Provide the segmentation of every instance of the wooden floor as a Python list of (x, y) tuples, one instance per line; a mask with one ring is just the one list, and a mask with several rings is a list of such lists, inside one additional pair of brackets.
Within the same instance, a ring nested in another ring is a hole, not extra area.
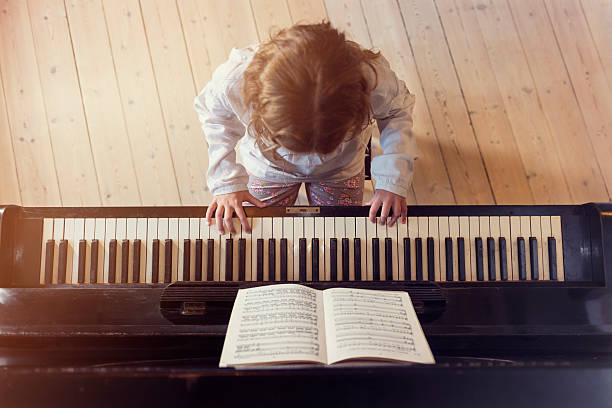
[(363, 46), (379, 48), (416, 97), (415, 126), (420, 152), (409, 202), (420, 204), (557, 204), (609, 201), (612, 193), (612, 2), (607, 0), (360, 0), (0, 0), (0, 204), (14, 203), (30, 206), (207, 205), (211, 197), (205, 186), (207, 147), (193, 107), (194, 96), (206, 85), (215, 67), (226, 60), (231, 48), (266, 41), (270, 26), (285, 27), (299, 21), (314, 22), (326, 18)]

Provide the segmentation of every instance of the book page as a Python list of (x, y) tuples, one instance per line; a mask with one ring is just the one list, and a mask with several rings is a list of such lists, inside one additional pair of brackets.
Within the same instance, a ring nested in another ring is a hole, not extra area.
[(291, 361), (317, 362), (324, 363), (326, 359), (322, 291), (295, 284), (279, 284), (245, 289), (240, 289), (236, 298), (229, 323), (219, 366), (224, 367), (231, 365), (262, 363), (279, 363)]
[(343, 288), (334, 288), (323, 291), (328, 355), (328, 363), (355, 358), (385, 359), (423, 363), (435, 363), (434, 359), (427, 342), (407, 292)]

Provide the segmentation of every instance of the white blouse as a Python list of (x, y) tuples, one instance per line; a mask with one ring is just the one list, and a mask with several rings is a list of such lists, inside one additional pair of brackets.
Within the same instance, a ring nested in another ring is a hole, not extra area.
[[(194, 100), (195, 107), (209, 146), (209, 166), (206, 178), (209, 189), (215, 196), (247, 189), (249, 175), (274, 182), (314, 182), (324, 180), (339, 181), (358, 175), (363, 170), (365, 150), (372, 131), (371, 127), (366, 128), (360, 136), (340, 144), (335, 151), (324, 155), (316, 153), (297, 154), (281, 146), (274, 151), (262, 152), (246, 129), (251, 114), (243, 103), (239, 92), (243, 82), (243, 73), (251, 61), (259, 45), (252, 45), (241, 49), (232, 48), (228, 60), (215, 69), (212, 79)], [(378, 75), (378, 84), (370, 96), (372, 113), (380, 132), (380, 146), (383, 153), (372, 158), (371, 173), (376, 183), (376, 189), (386, 190), (406, 197), (413, 177), (414, 161), (417, 157), (416, 139), (412, 131), (412, 113), (416, 97), (408, 91), (404, 82), (398, 79), (383, 55), (373, 61)], [(374, 74), (371, 69), (365, 69), (369, 82), (374, 83)], [(236, 153), (237, 145), (239, 150), (242, 164), (237, 162)]]

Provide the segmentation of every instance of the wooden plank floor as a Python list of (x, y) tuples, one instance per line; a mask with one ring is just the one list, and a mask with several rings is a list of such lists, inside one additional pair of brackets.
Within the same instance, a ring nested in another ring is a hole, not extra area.
[(612, 200), (612, 4), (607, 0), (79, 0), (0, 0), (0, 203), (31, 206), (178, 205), (207, 205), (212, 197), (205, 184), (207, 148), (193, 105), (194, 96), (208, 83), (215, 68), (227, 59), (231, 49), (268, 40), (271, 31), (300, 22), (317, 22), (326, 19), (364, 47), (380, 49), (400, 78), (417, 97), (414, 128), (420, 152), (408, 201), (413, 204), (565, 204)]

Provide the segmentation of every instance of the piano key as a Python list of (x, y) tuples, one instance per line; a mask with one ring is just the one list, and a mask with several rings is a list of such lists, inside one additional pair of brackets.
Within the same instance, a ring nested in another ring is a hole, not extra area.
[(319, 238), (312, 238), (312, 281), (320, 281), (320, 252), (319, 254), (320, 247)]
[[(355, 280), (367, 280), (367, 266), (366, 243), (367, 239), (366, 232), (366, 226), (369, 221), (368, 221), (366, 217), (356, 217), (355, 222), (355, 229), (356, 241), (355, 245), (358, 245), (360, 254), (359, 255), (360, 264), (359, 266), (356, 264), (355, 268)], [(356, 262), (357, 262), (358, 257), (355, 255)], [(359, 269), (359, 277), (357, 272)]]
[(526, 264), (525, 243), (523, 237), (518, 237), (517, 240), (518, 267), (518, 280), (526, 280)]
[(482, 238), (476, 236), (475, 241), (475, 256), (476, 274), (476, 278), (479, 282), (484, 280), (484, 272), (483, 251)]
[[(439, 254), (440, 272), (439, 281), (445, 281), (452, 280), (452, 261), (450, 265), (447, 264), (447, 239), (450, 235), (449, 226), (449, 217), (443, 216), (438, 218)], [(450, 241), (451, 246), (450, 253), (451, 258), (452, 256), (452, 241)], [(449, 271), (447, 274), (447, 268)], [(450, 273), (450, 280), (449, 278)]]
[(238, 281), (245, 281), (246, 273), (245, 274), (246, 262), (246, 239), (241, 237), (238, 241)]
[(409, 276), (406, 275), (407, 270), (409, 274), (409, 263), (406, 269), (405, 258), (406, 254), (405, 253), (404, 246), (405, 238), (408, 238), (408, 222), (401, 224), (401, 217), (397, 226), (397, 244), (398, 266), (398, 275), (397, 279), (401, 281), (409, 280)]
[[(164, 258), (170, 253), (170, 262), (169, 264), (171, 268), (170, 282), (176, 282), (178, 279), (178, 267), (179, 249), (181, 242), (179, 239), (179, 218), (168, 218), (168, 237), (171, 241), (168, 242), (171, 244), (169, 251), (165, 251)], [(215, 259), (218, 260), (218, 257)]]
[(45, 244), (44, 273), (44, 278), (42, 284), (52, 284), (53, 270), (53, 265), (55, 242), (53, 239), (48, 239)]
[(172, 281), (173, 269), (173, 265), (175, 265), (174, 254), (174, 249), (175, 244), (173, 243), (173, 239), (167, 238), (169, 239), (164, 240), (164, 272), (163, 283), (169, 283)]
[(264, 281), (264, 242), (263, 238), (258, 238), (256, 242), (256, 281)]
[(281, 240), (284, 236), (283, 231), (283, 217), (273, 217), (273, 236), (275, 240), (274, 243), (275, 247), (274, 252), (274, 272), (271, 276), (271, 280), (280, 281), (281, 279), (280, 272), (281, 274), (280, 261), (280, 244)]
[[(304, 223), (302, 217), (293, 217), (293, 229), (294, 251), (294, 281), (306, 281), (306, 270), (307, 262), (304, 257), (304, 261), (303, 278), (300, 268), (301, 263), (300, 256), (301, 252), (300, 245), (300, 239), (305, 238)], [(307, 250), (305, 242), (304, 251)], [(306, 252), (304, 252), (305, 257)]]
[(381, 279), (380, 272), (380, 253), (379, 238), (372, 238), (372, 259), (373, 275), (372, 279), (375, 281), (379, 281)]
[(510, 265), (512, 272), (510, 279), (515, 281), (519, 281), (519, 268), (518, 245), (518, 239), (521, 235), (521, 225), (519, 216), (510, 216), (510, 239), (511, 237), (510, 254), (511, 258)]
[(225, 281), (233, 281), (233, 258), (234, 260), (233, 251), (233, 244), (234, 240), (231, 238), (225, 238), (225, 248), (224, 252), (225, 258), (224, 260), (225, 264), (224, 269), (223, 267)]
[[(177, 245), (178, 243), (177, 276), (173, 281), (179, 280), (184, 281), (189, 281), (189, 265), (185, 265), (185, 251), (186, 243), (189, 247), (190, 241), (185, 241), (189, 239), (189, 218), (178, 218), (178, 237)], [(187, 274), (185, 274), (185, 268), (187, 268)], [(187, 261), (189, 261), (189, 257), (187, 257)]]
[(448, 281), (453, 281), (454, 273), (453, 250), (454, 250), (453, 246), (452, 237), (445, 237), (444, 263), (445, 265), (445, 279)]
[[(252, 262), (253, 240), (252, 231), (250, 234), (243, 231), (243, 235), (242, 235), (245, 240), (245, 281), (253, 281)], [(247, 217), (247, 220), (252, 229), (253, 226), (252, 217)]]
[(330, 244), (329, 248), (330, 256), (330, 280), (335, 281), (339, 280), (338, 273), (338, 257), (337, 238), (333, 237), (335, 238), (330, 238)]
[(264, 245), (263, 260), (263, 281), (270, 281), (271, 279), (269, 272), (269, 239), (273, 237), (273, 227), (272, 218), (264, 217), (262, 220), (262, 236)]
[(64, 238), (67, 242), (66, 253), (66, 264), (64, 277), (64, 283), (72, 283), (73, 264), (74, 254), (74, 218), (66, 218), (64, 221)]
[(280, 281), (288, 281), (288, 272), (288, 250), (287, 252), (288, 244), (288, 238), (281, 238), (280, 243)]
[(341, 239), (342, 251), (342, 280), (346, 280), (346, 281), (350, 280), (349, 271), (349, 239), (347, 238), (343, 238)]
[(268, 241), (268, 272), (269, 276), (268, 281), (276, 281), (276, 253), (277, 255), (276, 246), (276, 239), (271, 237)]
[(358, 281), (362, 281), (362, 267), (361, 269), (362, 263), (361, 242), (361, 238), (354, 238), (354, 263), (355, 267), (354, 272), (354, 280)]
[[(158, 224), (157, 237), (159, 241), (159, 257), (158, 261), (159, 267), (159, 274), (157, 278), (157, 282), (161, 283), (165, 283), (166, 263), (165, 256), (167, 251), (166, 250), (166, 240), (169, 239), (169, 218), (158, 218)], [(171, 270), (171, 264), (170, 266), (170, 272)]]
[(64, 218), (54, 218), (53, 237), (54, 246), (53, 257), (53, 262), (52, 283), (57, 283), (58, 273), (59, 244), (62, 239), (63, 241), (64, 227)]
[(312, 244), (312, 239), (316, 236), (315, 231), (314, 217), (304, 217), (303, 222), (304, 233), (304, 237), (306, 240), (306, 278), (308, 281), (312, 281)]
[(556, 245), (556, 241), (554, 237), (548, 237), (547, 242), (548, 240), (548, 248), (549, 270), (549, 280), (558, 280), (557, 269), (557, 262)]
[[(91, 261), (91, 242), (95, 236), (95, 218), (86, 218), (84, 225), (84, 238), (86, 242), (85, 263), (86, 267), (85, 272), (84, 282), (91, 282), (91, 267), (90, 269)], [(94, 284), (95, 282), (95, 276), (94, 278)]]
[(431, 275), (428, 280), (432, 280), (439, 281), (443, 279), (441, 279), (440, 258), (440, 251), (439, 228), (439, 217), (428, 217), (428, 242), (430, 237), (431, 238), (433, 250), (433, 280)]
[(58, 248), (59, 252), (58, 259), (58, 279), (56, 283), (61, 284), (65, 283), (66, 279), (66, 269), (67, 253), (68, 241), (65, 239), (61, 239)]
[(458, 281), (466, 281), (467, 274), (466, 271), (466, 254), (465, 241), (463, 237), (457, 237), (457, 252), (458, 260), (457, 264), (458, 268)]
[(345, 217), (334, 217), (334, 237), (336, 238), (337, 252), (336, 261), (337, 259), (337, 268), (336, 266), (337, 274), (337, 278), (339, 281), (344, 279), (343, 274), (343, 268), (342, 245), (342, 239), (346, 237)]
[(504, 281), (508, 280), (509, 276), (507, 264), (507, 258), (508, 260), (507, 252), (508, 254), (506, 243), (506, 237), (500, 237), (498, 241), (499, 245), (500, 273), (500, 279)]
[[(284, 217), (283, 222), (283, 238), (285, 239), (287, 248), (287, 257), (286, 261), (287, 265), (286, 269), (287, 273), (286, 280), (291, 281), (297, 280), (293, 273), (294, 260), (294, 228), (293, 217)], [(322, 217), (319, 221), (323, 222)]]
[[(535, 264), (536, 265), (535, 274), (532, 270), (532, 279), (537, 280), (542, 279), (544, 274), (541, 271), (541, 261), (543, 258), (542, 238), (541, 221), (541, 216), (530, 216), (531, 226), (531, 233), (530, 237), (535, 238), (534, 256), (530, 254), (531, 257), (536, 256), (537, 258)], [(534, 264), (533, 259), (530, 263)]]
[(106, 281), (108, 283), (116, 283), (116, 277), (117, 273), (116, 269), (117, 263), (117, 240), (113, 238), (108, 241), (108, 273)]
[(386, 237), (391, 239), (391, 259), (391, 268), (387, 276), (387, 280), (399, 280), (399, 273), (398, 266), (399, 262), (398, 239), (398, 229), (401, 222), (401, 218), (395, 222), (393, 226), (386, 225)]
[(488, 268), (487, 273), (488, 280), (492, 281), (496, 280), (496, 259), (495, 255), (496, 251), (495, 245), (495, 241), (493, 237), (487, 237), (487, 264)]
[[(118, 218), (116, 223), (116, 227), (115, 236), (117, 241), (116, 252), (116, 268), (115, 279), (112, 283), (122, 283), (122, 263), (124, 247), (123, 242), (126, 238), (127, 230), (127, 219), (123, 218)], [(75, 266), (78, 265), (78, 261), (77, 261)], [(129, 244), (127, 249), (129, 251)]]
[(549, 242), (548, 238), (552, 236), (550, 221), (550, 216), (540, 216), (541, 228), (541, 233), (539, 242), (541, 246), (541, 255), (540, 262), (541, 280), (550, 280), (549, 253)]
[(410, 270), (411, 276), (410, 280), (417, 280), (416, 261), (416, 240), (419, 236), (418, 227), (418, 217), (408, 217), (408, 226), (407, 228), (408, 232), (408, 236), (410, 239), (410, 252), (411, 256), (410, 263)]
[(160, 240), (156, 238), (151, 241), (151, 256), (147, 258), (150, 259), (151, 263), (150, 279), (150, 283), (159, 283), (159, 269), (160, 261), (159, 263), (160, 257), (159, 258), (160, 250)]
[[(374, 280), (386, 280), (386, 269), (385, 246), (385, 240), (387, 237), (387, 233), (388, 227), (386, 223), (381, 225), (380, 222), (381, 218), (377, 216), (376, 221), (376, 235), (378, 248), (378, 260), (377, 265), (373, 265), (374, 271), (378, 271), (377, 277), (374, 277)], [(373, 251), (375, 250), (373, 246)], [(391, 268), (393, 266), (389, 265)]]
[(209, 238), (207, 241), (207, 248), (206, 255), (207, 253), (206, 270), (206, 280), (210, 282), (210, 281), (214, 281), (215, 265), (214, 260), (215, 262), (215, 243), (214, 239)]
[(374, 265), (372, 253), (373, 253), (372, 239), (377, 236), (378, 223), (373, 223), (368, 220), (367, 219), (365, 223), (366, 229), (366, 235), (364, 239), (366, 246), (366, 250), (362, 257), (365, 257), (366, 261), (365, 279), (369, 281), (373, 280), (373, 265)]
[(42, 284), (51, 283), (50, 279), (47, 283), (47, 269), (49, 265), (51, 268), (51, 274), (52, 272), (52, 264), (47, 257), (48, 247), (53, 244), (52, 240), (53, 234), (53, 219), (48, 218), (44, 218), (42, 224), (42, 235), (41, 258), (39, 279), (39, 283)]
[[(499, 216), (490, 216), (489, 218), (490, 230), (489, 237), (493, 238), (493, 251), (492, 258), (496, 261), (493, 265), (494, 279), (498, 279), (499, 264), (498, 260), (500, 259), (499, 246), (495, 244), (499, 239), (501, 235), (501, 220)], [(492, 281), (491, 277), (488, 278)]]
[[(120, 283), (124, 284), (128, 283), (129, 267), (130, 262), (129, 255), (130, 241), (124, 238), (121, 243), (121, 267), (120, 272), (121, 274), (120, 279)], [(81, 279), (81, 272), (80, 259), (79, 260), (79, 283)], [(81, 256), (81, 246), (79, 242), (79, 259)], [(84, 245), (82, 249), (85, 249)]]
[(133, 267), (133, 251), (134, 253), (133, 243), (136, 238), (137, 230), (137, 218), (128, 218), (126, 225), (126, 238), (128, 242), (128, 265), (127, 282), (123, 283), (132, 283), (133, 273), (132, 275)]
[(414, 239), (415, 243), (415, 280), (422, 281), (423, 279), (423, 253), (422, 238), (418, 237)]
[[(385, 280), (394, 280), (393, 273), (393, 265), (394, 261), (393, 256), (394, 251), (393, 250), (393, 242), (391, 238), (388, 237), (384, 239), (385, 245)], [(348, 241), (347, 244), (348, 247)]]
[(480, 222), (479, 217), (473, 216), (468, 217), (469, 223), (469, 231), (470, 237), (469, 239), (470, 257), (465, 260), (469, 262), (470, 266), (471, 275), (466, 275), (466, 280), (471, 281), (477, 281), (478, 279), (477, 261), (478, 257), (476, 246), (476, 238), (480, 238)]
[(200, 235), (200, 218), (189, 218), (189, 230), (190, 246), (189, 269), (189, 281), (196, 281), (196, 264), (195, 260), (197, 251), (196, 250), (196, 242)]
[(356, 221), (355, 217), (345, 217), (345, 236), (348, 241), (347, 245), (348, 245), (347, 251), (348, 261), (348, 277), (345, 279), (353, 281), (355, 280), (355, 268), (354, 245), (354, 241), (356, 234)]
[(202, 281), (203, 253), (203, 241), (200, 237), (195, 239), (195, 243), (194, 250), (195, 248), (194, 260), (194, 272), (193, 281)]
[[(314, 237), (317, 239), (318, 245), (318, 277), (319, 281), (324, 280), (325, 276), (325, 272), (324, 268), (325, 264), (325, 244), (324, 240), (325, 234), (325, 222), (324, 217), (315, 217), (315, 233)], [(314, 256), (313, 254), (313, 272), (314, 274)], [(314, 254), (314, 246), (313, 248), (313, 252)]]
[(70, 234), (72, 245), (72, 259), (71, 263), (72, 267), (68, 272), (71, 276), (67, 281), (75, 284), (79, 282), (78, 280), (79, 254), (79, 248), (78, 244), (80, 240), (84, 239), (85, 235), (85, 220), (77, 218), (71, 220), (72, 228)]
[(427, 252), (428, 248), (427, 243), (427, 239), (429, 236), (429, 221), (428, 217), (418, 217), (418, 235), (421, 240), (421, 247), (422, 276), (421, 280), (428, 280), (428, 274), (427, 266), (428, 259)]
[(529, 240), (530, 259), (530, 263), (531, 279), (534, 280), (538, 280), (539, 276), (538, 261), (539, 255), (538, 242), (536, 237), (530, 237)]
[[(251, 272), (251, 281), (258, 281), (263, 280), (263, 265), (259, 263), (259, 250), (258, 245), (261, 238), (262, 230), (262, 225), (261, 218), (257, 217), (253, 217), (251, 220), (251, 254), (251, 264), (253, 269)], [(263, 242), (260, 244), (262, 245), (261, 249), (263, 252)], [(260, 255), (263, 256), (263, 253)]]
[(479, 216), (479, 235), (482, 240), (481, 243), (483, 247), (483, 281), (488, 281), (488, 272), (489, 268), (488, 263), (488, 257), (486, 252), (485, 243), (488, 237), (490, 237), (490, 217), (486, 216)]
[(411, 263), (412, 265), (411, 248), (411, 241), (409, 237), (403, 237), (403, 248), (404, 270), (404, 274), (405, 280), (409, 281), (412, 280)]
[[(529, 216), (520, 216), (521, 224), (521, 236), (525, 239), (524, 243), (526, 247), (528, 244), (528, 239), (531, 235), (531, 221)], [(526, 268), (530, 268), (531, 261), (530, 252), (529, 248), (525, 248), (525, 256)], [(525, 279), (530, 280), (531, 275), (526, 269), (526, 275)]]
[[(208, 248), (209, 230), (208, 221), (204, 218), (200, 218), (199, 237), (202, 241), (202, 245), (201, 254), (202, 262), (200, 270), (200, 281), (207, 281), (208, 271), (207, 273), (208, 259)], [(196, 275), (198, 273), (196, 270)], [(249, 255), (250, 258), (250, 252)]]
[(97, 248), (97, 254), (96, 283), (104, 283), (104, 278), (103, 274), (104, 266), (104, 261), (106, 249), (105, 244), (105, 224), (106, 220), (103, 218), (97, 218), (95, 222), (95, 229), (94, 238), (98, 241)]
[(306, 249), (307, 244), (305, 238), (299, 238), (299, 257), (298, 255), (299, 264), (298, 268), (299, 274), (299, 281), (306, 281), (307, 279), (306, 272), (307, 274), (307, 262), (306, 257), (307, 247)]
[(556, 264), (557, 280), (561, 281), (565, 281), (563, 258), (563, 241), (561, 225), (561, 220), (560, 216), (551, 216), (551, 226), (552, 236), (558, 244), (556, 247)]
[[(188, 238), (183, 238), (181, 246), (179, 252), (179, 254), (182, 258), (181, 262), (179, 262), (179, 265), (182, 265), (180, 272), (179, 280), (186, 281), (190, 281), (190, 272), (191, 264), (190, 266), (191, 258), (191, 240)], [(179, 226), (180, 229), (180, 223)]]
[(148, 218), (147, 221), (146, 255), (145, 278), (145, 283), (157, 283), (159, 279), (159, 276), (154, 276), (153, 267), (153, 242), (157, 239), (157, 257), (155, 261), (158, 267), (157, 267), (156, 271), (159, 271), (159, 251), (158, 228), (158, 218)]
[(91, 242), (91, 250), (90, 267), (89, 265), (90, 273), (90, 283), (94, 284), (99, 282), (98, 270), (99, 264), (99, 251), (100, 241), (95, 238)]
[(78, 269), (77, 281), (80, 285), (85, 282), (86, 248), (87, 243), (84, 239), (80, 239), (78, 243)]
[(435, 246), (434, 242), (435, 242), (433, 237), (427, 237), (427, 279), (431, 281), (436, 281), (435, 258)]
[(137, 283), (141, 282), (141, 247), (142, 241), (138, 238), (133, 241), (132, 247), (133, 245), (132, 260), (132, 282)]

